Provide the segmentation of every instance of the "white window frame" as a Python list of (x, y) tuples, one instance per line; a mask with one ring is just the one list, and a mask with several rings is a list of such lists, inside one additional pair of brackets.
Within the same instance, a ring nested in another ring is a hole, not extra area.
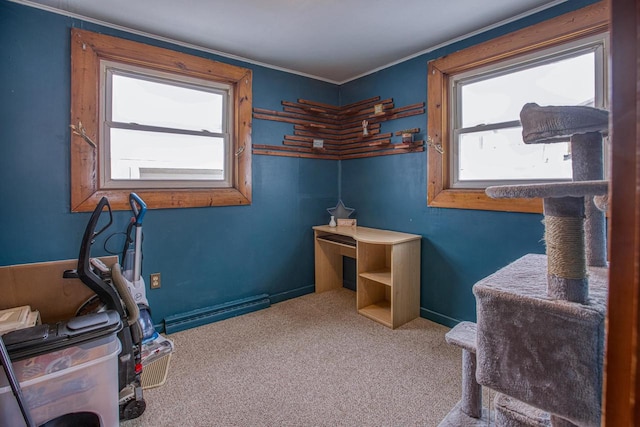
[[(103, 108), (100, 108), (100, 138), (103, 142), (100, 146), (100, 187), (106, 189), (135, 189), (146, 188), (150, 189), (167, 188), (232, 188), (233, 168), (231, 140), (233, 142), (233, 86), (219, 82), (195, 78), (107, 60), (100, 60), (100, 67), (100, 101)], [(224, 157), (223, 180), (203, 179), (194, 180), (182, 179), (111, 179), (111, 143), (110, 139), (111, 129), (127, 129), (131, 130), (223, 138), (224, 144)], [(116, 122), (112, 120), (112, 75), (120, 75), (138, 79), (166, 84), (219, 94), (223, 95), (223, 107), (222, 132), (218, 133), (204, 130), (200, 131), (152, 126), (134, 123), (128, 123)]]
[[(560, 179), (514, 180), (471, 180), (463, 181), (459, 179), (459, 139), (462, 134), (502, 129), (516, 128), (522, 126), (519, 120), (497, 123), (482, 124), (466, 128), (461, 127), (462, 114), (461, 87), (463, 85), (501, 76), (537, 66), (547, 64), (589, 52), (595, 52), (595, 91), (594, 107), (607, 109), (608, 95), (607, 91), (608, 73), (607, 61), (608, 55), (608, 33), (604, 33), (556, 46), (517, 58), (510, 59), (454, 75), (450, 80), (450, 130), (452, 147), (449, 167), (451, 188), (481, 189), (494, 185), (518, 184), (562, 181)], [(605, 149), (605, 164), (608, 162)]]

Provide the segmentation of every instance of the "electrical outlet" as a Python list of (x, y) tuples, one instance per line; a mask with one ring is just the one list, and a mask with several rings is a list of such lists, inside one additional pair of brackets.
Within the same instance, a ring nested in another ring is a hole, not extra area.
[(150, 288), (153, 289), (157, 289), (161, 287), (161, 274), (159, 273), (154, 273), (150, 275)]

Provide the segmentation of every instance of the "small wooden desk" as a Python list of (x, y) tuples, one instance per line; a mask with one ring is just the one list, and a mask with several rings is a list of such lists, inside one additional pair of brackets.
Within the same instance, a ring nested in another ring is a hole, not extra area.
[(420, 294), (420, 244), (421, 236), (411, 234), (361, 227), (342, 226), (332, 227), (324, 225), (314, 227), (315, 275), (316, 293), (343, 287), (342, 257), (347, 256), (356, 259), (357, 269), (357, 309), (359, 313), (391, 328), (395, 328), (419, 316)]

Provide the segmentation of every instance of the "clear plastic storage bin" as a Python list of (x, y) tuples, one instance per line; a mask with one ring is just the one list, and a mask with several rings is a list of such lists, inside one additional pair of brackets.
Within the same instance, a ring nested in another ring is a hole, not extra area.
[[(17, 378), (20, 383), (25, 402), (30, 411), (34, 422), (38, 425), (66, 414), (82, 412), (95, 413), (100, 420), (100, 426), (114, 427), (119, 425), (118, 391), (118, 370), (117, 357), (122, 347), (114, 332), (113, 334), (58, 350), (14, 362), (13, 367)], [(0, 370), (0, 426), (23, 426), (24, 421), (17, 402), (3, 370)]]

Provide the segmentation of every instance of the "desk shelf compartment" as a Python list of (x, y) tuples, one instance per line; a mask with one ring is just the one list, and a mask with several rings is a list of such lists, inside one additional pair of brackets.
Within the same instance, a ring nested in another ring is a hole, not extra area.
[(392, 317), (391, 292), (392, 290), (391, 286), (372, 280), (360, 275), (359, 277), (357, 297), (358, 303), (358, 311), (359, 313), (388, 327), (393, 328)]
[(419, 239), (395, 244), (376, 244), (359, 242), (357, 255), (358, 263), (357, 305), (359, 313), (380, 323), (391, 328), (395, 328), (419, 316), (419, 294), (420, 248)]
[(364, 243), (361, 241), (358, 252), (358, 263), (357, 304), (358, 312), (363, 315), (379, 322), (389, 327), (393, 327), (392, 320), (392, 309), (391, 300), (392, 282), (391, 267), (392, 245)]

